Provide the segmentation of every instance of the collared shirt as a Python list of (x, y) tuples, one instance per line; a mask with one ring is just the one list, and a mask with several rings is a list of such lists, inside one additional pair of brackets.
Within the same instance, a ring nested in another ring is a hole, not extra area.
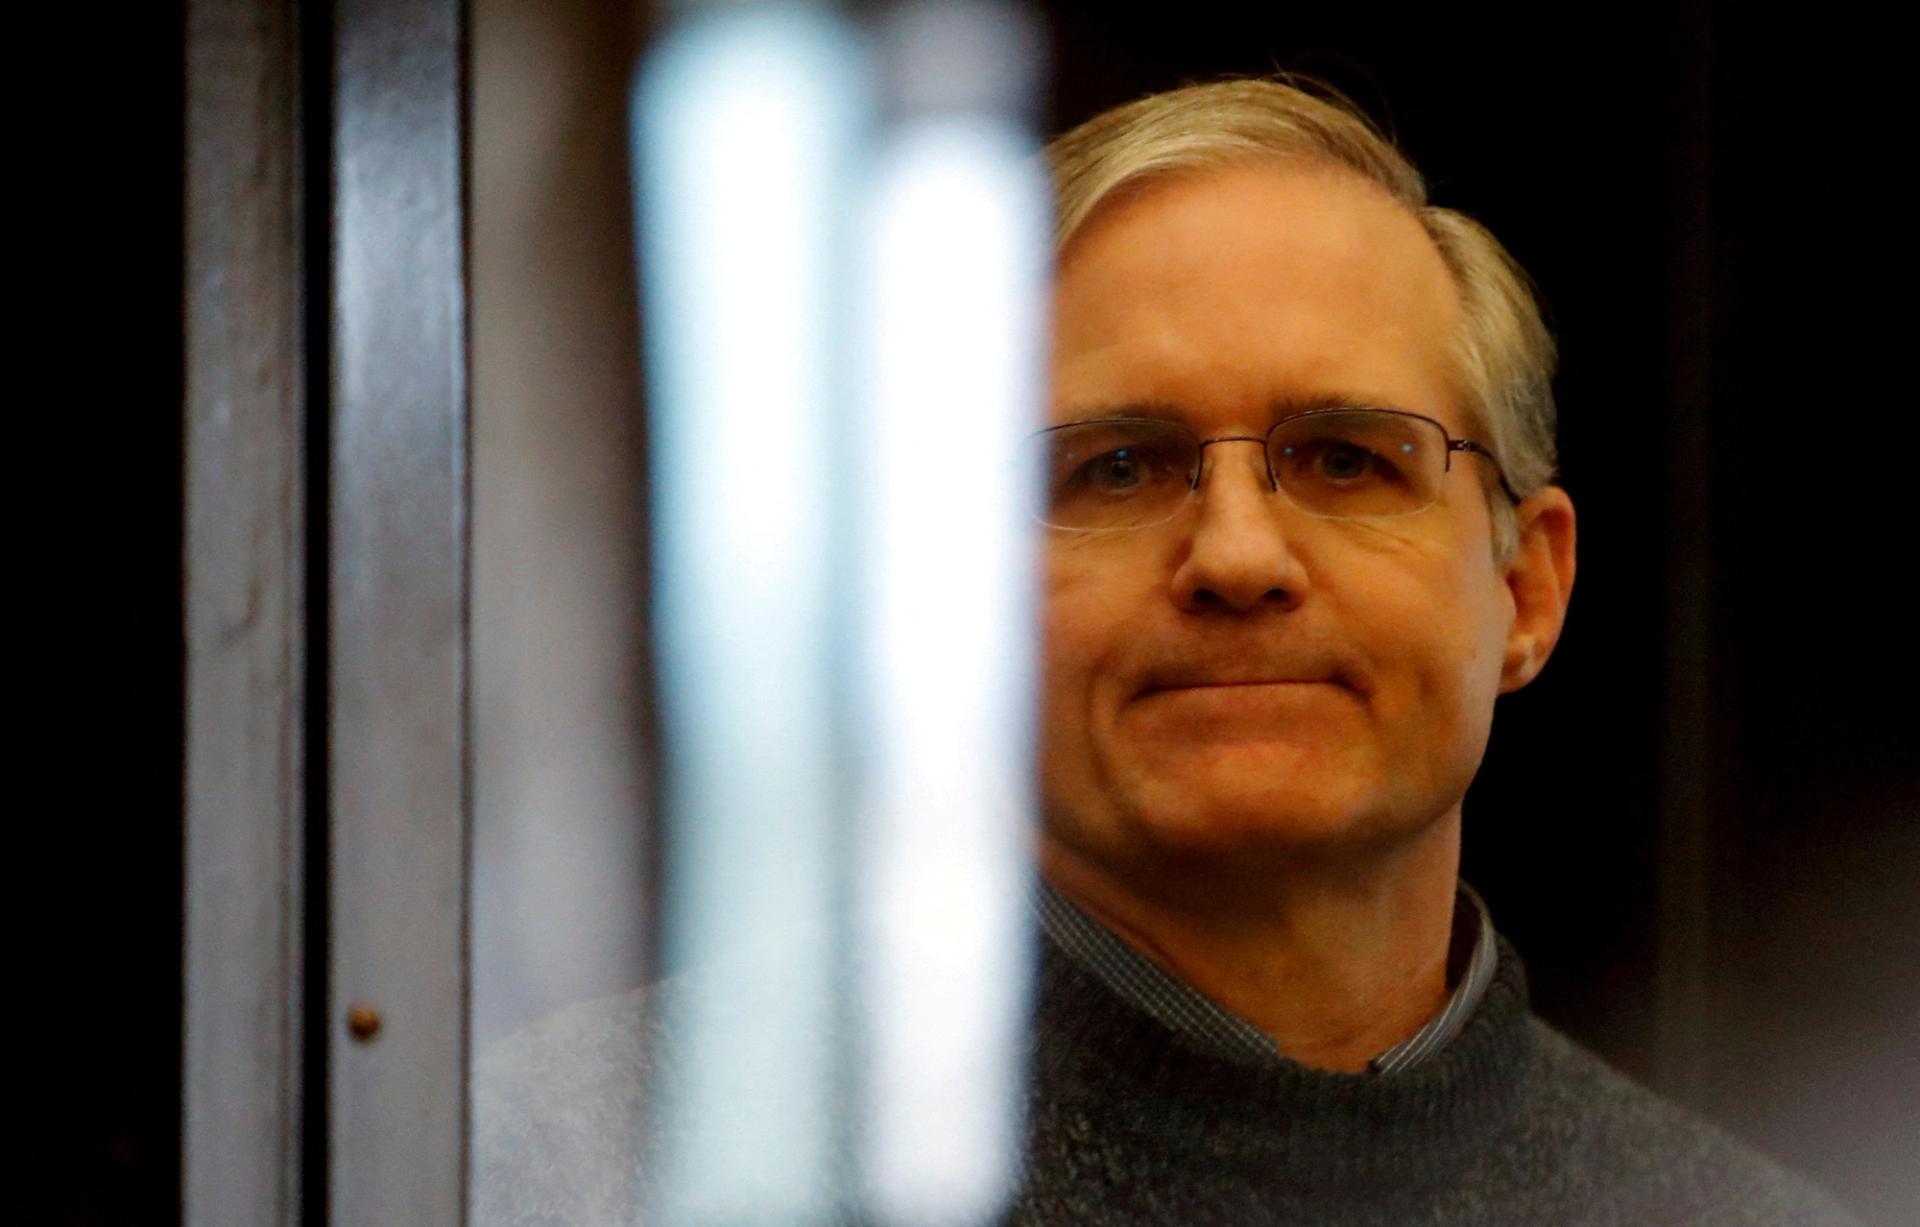
[[(1247, 1020), (1221, 1006), (1153, 962), (1043, 881), (1039, 886), (1037, 903), (1043, 932), (1056, 946), (1120, 997), (1211, 1054), (1245, 1064), (1265, 1064), (1285, 1059), (1269, 1036)], [(1408, 1069), (1441, 1050), (1460, 1031), (1493, 978), (1497, 953), (1490, 916), (1478, 895), (1462, 881), (1457, 892), (1448, 962), (1448, 982), (1453, 988), (1446, 1006), (1417, 1032), (1370, 1060), (1371, 1070), (1388, 1075)]]

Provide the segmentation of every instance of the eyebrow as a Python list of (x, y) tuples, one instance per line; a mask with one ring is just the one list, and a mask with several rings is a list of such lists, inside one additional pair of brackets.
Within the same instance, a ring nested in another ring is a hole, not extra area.
[[(1325, 410), (1372, 408), (1388, 409), (1401, 408), (1389, 400), (1359, 396), (1341, 392), (1292, 394), (1270, 399), (1266, 405), (1269, 424), (1306, 413)], [(1117, 419), (1142, 418), (1173, 421), (1185, 425), (1191, 414), (1178, 402), (1141, 401), (1121, 403), (1070, 411), (1052, 425), (1068, 425)]]

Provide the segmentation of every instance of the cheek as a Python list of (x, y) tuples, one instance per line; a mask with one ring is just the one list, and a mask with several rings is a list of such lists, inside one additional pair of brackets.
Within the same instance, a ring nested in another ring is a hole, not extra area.
[(1050, 752), (1061, 752), (1095, 737), (1112, 710), (1130, 672), (1128, 658), (1154, 595), (1143, 582), (1125, 583), (1110, 560), (1067, 553), (1049, 561), (1043, 573), (1041, 593), (1041, 731)]
[(1470, 602), (1452, 612), (1457, 620), (1445, 627), (1441, 649), (1436, 652), (1431, 679), (1433, 690), (1429, 730), (1434, 771), (1463, 789), (1477, 771), (1486, 749), (1499, 685), (1504, 637), (1498, 626), (1497, 608), (1485, 600)]
[(1056, 662), (1066, 669), (1085, 669), (1111, 659), (1125, 644), (1125, 628), (1140, 615), (1141, 592), (1128, 590), (1126, 585), (1116, 581), (1116, 568), (1097, 557), (1086, 557), (1066, 549), (1047, 561), (1042, 573), (1041, 604), (1044, 654), (1050, 666)]
[(1079, 812), (1090, 789), (1096, 789), (1099, 735), (1098, 688), (1109, 638), (1110, 600), (1081, 570), (1053, 563), (1047, 569), (1042, 587), (1041, 620), (1042, 647), (1036, 752), (1043, 806), (1050, 828), (1064, 815)]
[(1051, 562), (1045, 570), (1042, 589), (1042, 683), (1043, 731), (1051, 736), (1061, 732), (1063, 724), (1080, 724), (1107, 633), (1107, 602), (1098, 585), (1092, 583), (1082, 570), (1066, 563)]
[(1376, 676), (1375, 712), (1405, 754), (1448, 760), (1483, 745), (1499, 683), (1505, 636), (1499, 606), (1483, 577), (1455, 572), (1429, 577), (1404, 589), (1403, 600), (1374, 605), (1368, 612), (1371, 625), (1364, 639), (1373, 647)]

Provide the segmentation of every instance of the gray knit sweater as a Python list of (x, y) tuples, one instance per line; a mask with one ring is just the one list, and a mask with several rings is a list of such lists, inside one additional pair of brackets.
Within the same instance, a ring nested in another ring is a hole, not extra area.
[[(1842, 1225), (1853, 1223), (1824, 1193), (1619, 1075), (1529, 1014), (1519, 957), (1503, 942), (1496, 977), (1469, 1023), (1443, 1052), (1397, 1076), (1327, 1073), (1288, 1063), (1257, 1069), (1201, 1053), (1049, 946), (1038, 970), (1026, 1180), (1008, 1221), (1018, 1227), (1289, 1224), (1342, 1225), (1480, 1224), (1489, 1226)], [(521, 1033), (489, 1052), (475, 1078), (475, 1223), (482, 1227), (633, 1223), (645, 1194), (639, 1089), (654, 1012), (638, 994), (575, 1008)]]

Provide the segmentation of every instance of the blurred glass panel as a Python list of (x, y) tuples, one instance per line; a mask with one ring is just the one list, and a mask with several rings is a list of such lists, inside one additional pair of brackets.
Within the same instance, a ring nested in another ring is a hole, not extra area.
[[(606, 169), (629, 173), (606, 139), (609, 82), (636, 39), (580, 2), (536, 13), (499, 1), (476, 13), (476, 724), (474, 1221), (516, 1223), (567, 1196), (582, 1213), (675, 1222), (817, 1222), (849, 1211), (885, 1223), (976, 1223), (997, 1212), (1016, 1168), (1028, 961), (1032, 525), (1011, 449), (1039, 418), (1045, 207), (1032, 133), (1033, 27), (1002, 7), (907, 6), (868, 26), (807, 6), (728, 6), (671, 23), (645, 54), (632, 96), (632, 206), (645, 311), (634, 312), (631, 248), (609, 236)], [(943, 422), (965, 421), (980, 450), (966, 497), (926, 478)], [(646, 813), (648, 728), (658, 727), (659, 814)], [(646, 414), (633, 367), (645, 318)]]
[(835, 758), (834, 679), (833, 457), (844, 436), (836, 221), (846, 208), (849, 164), (867, 112), (863, 51), (850, 28), (820, 13), (770, 8), (686, 20), (654, 49), (637, 83), (634, 126), (651, 408), (657, 679), (663, 726), (666, 962), (692, 971), (659, 1051), (663, 1123), (657, 1158), (668, 1220), (691, 1223), (811, 1222), (824, 1218), (833, 1199), (834, 1096), (843, 1066), (836, 1014), (841, 794)]
[(953, 1225), (990, 1220), (1015, 1181), (1030, 961), (1031, 695), (1035, 647), (1033, 475), (1013, 463), (1018, 441), (1040, 423), (1048, 199), (1025, 113), (1036, 68), (1033, 27), (1003, 5), (904, 5), (883, 28), (883, 62), (898, 111), (876, 147), (862, 241), (863, 500), (861, 556), (868, 598), (855, 617), (862, 652), (864, 785), (858, 885), (862, 1055), (861, 1158), (867, 1206), (880, 1222)]

